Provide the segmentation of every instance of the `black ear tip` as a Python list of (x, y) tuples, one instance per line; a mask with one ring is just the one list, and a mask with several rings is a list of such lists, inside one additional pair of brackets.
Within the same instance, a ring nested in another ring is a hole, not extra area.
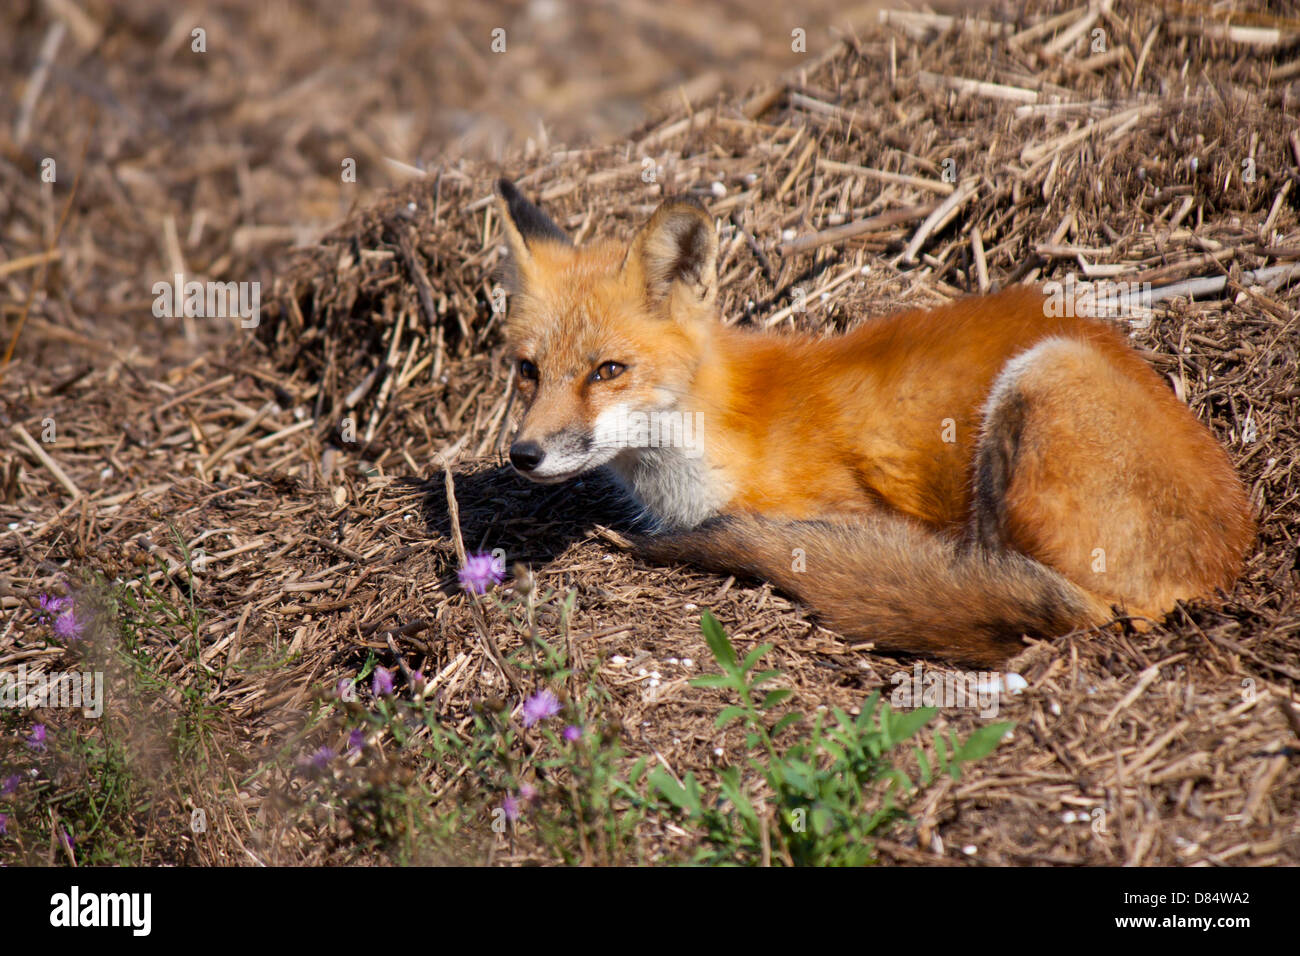
[(496, 179), (495, 189), (498, 196), (508, 201), (519, 195), (518, 191), (511, 180), (504, 177)]

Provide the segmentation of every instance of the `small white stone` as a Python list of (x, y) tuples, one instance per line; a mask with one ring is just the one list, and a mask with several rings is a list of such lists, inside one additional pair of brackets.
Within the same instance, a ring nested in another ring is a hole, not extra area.
[(660, 672), (656, 670), (650, 672), (650, 676), (652, 680), (656, 682), (662, 679), (662, 676)]
[(684, 610), (691, 612), (698, 610), (698, 606), (693, 603), (688, 603), (684, 605)]
[(106, 467), (101, 470), (100, 475), (100, 480), (107, 480), (113, 475), (113, 471), (112, 467)]
[(977, 847), (971, 843), (962, 847), (962, 853), (968, 856), (974, 856), (977, 852)]
[(714, 754), (719, 757), (723, 756), (723, 748), (719, 747), (714, 747)]
[(1063, 813), (1061, 818), (1063, 823), (1070, 824), (1076, 822), (1077, 816), (1074, 811), (1067, 811)]
[(657, 688), (660, 684), (660, 680), (656, 678), (651, 678), (648, 682), (649, 687), (653, 688)]
[(638, 669), (636, 674), (640, 677), (644, 677), (648, 676), (647, 669), (643, 667)]
[(869, 275), (871, 272), (871, 265), (863, 265), (859, 270), (861, 275)]
[(787, 228), (782, 231), (782, 240), (787, 242), (792, 240), (796, 237), (797, 233), (794, 228)]
[(742, 178), (747, 185), (753, 185), (757, 180), (757, 174), (752, 172), (744, 174)]
[(621, 667), (627, 665), (627, 659), (621, 655), (613, 655), (610, 659), (610, 663), (614, 666)]
[(1059, 717), (1062, 711), (1059, 702), (1054, 700), (1049, 703), (1049, 711), (1055, 716)]
[(710, 185), (710, 190), (713, 196), (717, 198), (722, 198), (726, 196), (727, 192), (726, 186), (721, 181), (715, 181)]
[(679, 662), (678, 658), (674, 657), (667, 658), (667, 663), (673, 665), (677, 665)]
[(1028, 687), (1028, 683), (1022, 675), (1014, 672), (1008, 672), (1005, 677), (1005, 689), (1008, 694), (1018, 694)]
[(681, 661), (681, 665), (685, 668), (692, 668), (694, 664), (693, 659), (689, 658), (683, 658)]

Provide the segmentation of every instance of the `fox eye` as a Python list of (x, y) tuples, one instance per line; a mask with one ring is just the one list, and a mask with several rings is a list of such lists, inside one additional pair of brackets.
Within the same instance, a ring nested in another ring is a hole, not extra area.
[(518, 373), (521, 379), (537, 382), (539, 375), (538, 370), (535, 364), (527, 359), (520, 359), (518, 363)]
[(626, 366), (620, 363), (611, 361), (603, 363), (596, 369), (592, 372), (591, 381), (604, 381), (613, 379), (622, 374)]

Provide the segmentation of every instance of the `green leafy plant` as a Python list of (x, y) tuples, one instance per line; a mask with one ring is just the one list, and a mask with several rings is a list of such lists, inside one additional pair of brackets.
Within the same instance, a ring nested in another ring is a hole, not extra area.
[(740, 659), (717, 620), (706, 610), (701, 623), (703, 635), (722, 672), (693, 679), (693, 686), (733, 691), (739, 702), (720, 711), (716, 722), (719, 729), (739, 720), (747, 730), (748, 766), (761, 780), (770, 796), (757, 800), (746, 787), (740, 766), (718, 770), (716, 792), (710, 796), (692, 772), (679, 780), (663, 767), (656, 767), (646, 778), (653, 791), (703, 836), (705, 845), (694, 857), (698, 863), (761, 863), (781, 861), (790, 865), (860, 865), (874, 862), (874, 841), (884, 830), (907, 815), (907, 806), (941, 774), (960, 779), (961, 766), (986, 756), (1013, 726), (1006, 722), (975, 730), (964, 742), (934, 730), (929, 756), (923, 744), (910, 744), (918, 763), (917, 782), (895, 765), (901, 750), (937, 715), (934, 707), (894, 712), (876, 691), (866, 700), (856, 718), (838, 708), (816, 714), (809, 736), (782, 748), (777, 740), (804, 717), (790, 711), (768, 726), (769, 713), (794, 694), (790, 689), (761, 689), (780, 676), (779, 671), (755, 669), (773, 645), (762, 644)]

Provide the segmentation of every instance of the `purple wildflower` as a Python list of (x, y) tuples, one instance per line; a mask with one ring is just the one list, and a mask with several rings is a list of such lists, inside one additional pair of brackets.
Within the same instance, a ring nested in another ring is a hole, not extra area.
[(526, 700), (523, 706), (523, 722), (525, 727), (529, 727), (558, 713), (560, 709), (560, 703), (554, 694), (549, 690), (544, 689)]
[(17, 774), (13, 774), (0, 781), (0, 795), (8, 796), (15, 793), (21, 781), (21, 776)]
[(76, 618), (74, 608), (70, 606), (57, 615), (54, 621), (53, 628), (55, 636), (66, 643), (76, 642), (82, 638), (85, 625), (84, 621), (80, 621)]
[(76, 842), (75, 837), (64, 828), (60, 826), (60, 835), (64, 843), (69, 850), (75, 850)]
[(351, 730), (348, 740), (348, 753), (354, 753), (359, 752), (364, 748), (366, 741), (366, 737), (364, 731), (359, 728)]
[(8, 817), (5, 813), (0, 813), (0, 835), (7, 834), (7, 827)]
[(480, 594), (485, 593), (490, 587), (500, 583), (504, 578), (504, 570), (490, 553), (478, 553), (467, 557), (465, 564), (458, 573), (461, 586), (468, 592)]
[(32, 751), (43, 752), (47, 749), (47, 736), (45, 724), (34, 724), (31, 735), (27, 739), (26, 744)]
[(562, 733), (563, 739), (571, 743), (577, 742), (582, 737), (582, 731), (580, 727), (576, 725), (567, 725)]
[(376, 667), (372, 679), (372, 693), (376, 696), (386, 696), (391, 695), (394, 691), (394, 682), (392, 672), (388, 669), (381, 667)]
[(311, 756), (311, 764), (318, 770), (323, 771), (327, 769), (329, 764), (337, 757), (337, 753), (333, 749), (326, 746), (322, 746)]
[(519, 789), (519, 795), (525, 802), (532, 803), (538, 798), (538, 792), (535, 786), (529, 783), (522, 783)]
[(513, 822), (519, 818), (520, 814), (520, 809), (518, 801), (512, 795), (507, 795), (503, 801), (502, 808), (507, 819)]
[(346, 702), (355, 701), (356, 697), (354, 680), (350, 678), (340, 678), (336, 685), (336, 695), (342, 701)]
[(55, 617), (71, 606), (71, 599), (67, 597), (54, 597), (43, 593), (39, 595), (39, 610), (37, 616), (38, 620), (44, 621)]

